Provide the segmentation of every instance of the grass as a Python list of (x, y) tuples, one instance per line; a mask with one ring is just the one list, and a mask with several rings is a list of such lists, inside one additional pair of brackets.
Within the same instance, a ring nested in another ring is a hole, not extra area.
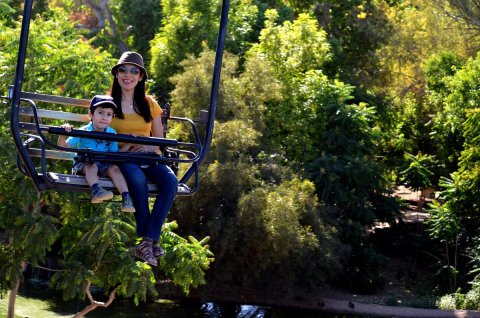
[[(52, 302), (47, 300), (42, 300), (34, 298), (28, 298), (21, 296), (17, 296), (15, 307), (15, 317), (22, 318), (52, 318), (71, 317), (75, 312), (70, 312), (56, 313), (53, 309), (58, 307), (52, 304)], [(4, 299), (0, 299), (0, 317), (7, 317), (8, 305), (8, 297)]]
[[(119, 318), (131, 318), (135, 317), (150, 318), (168, 317), (173, 318), (196, 317), (204, 317), (201, 312), (200, 306), (193, 306), (183, 305), (167, 300), (157, 300), (156, 302), (144, 303), (136, 306), (130, 301), (115, 300), (113, 304), (107, 308), (99, 308), (87, 314), (87, 317), (96, 318), (112, 317)], [(46, 293), (42, 296), (34, 297), (27, 297), (23, 295), (17, 296), (15, 308), (15, 318), (62, 318), (71, 317), (85, 306), (86, 302), (76, 301), (72, 301), (66, 302)], [(0, 318), (7, 318), (8, 302), (8, 296), (4, 299), (0, 299)], [(53, 297), (48, 299), (44, 297)]]

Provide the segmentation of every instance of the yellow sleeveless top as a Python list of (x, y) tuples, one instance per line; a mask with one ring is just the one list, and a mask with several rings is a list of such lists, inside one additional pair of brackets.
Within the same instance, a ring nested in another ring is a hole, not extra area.
[[(119, 134), (127, 134), (132, 135), (149, 137), (151, 134), (152, 121), (148, 122), (149, 123), (145, 122), (144, 118), (136, 113), (131, 114), (124, 114), (124, 119), (120, 119), (116, 117), (114, 117), (110, 125)], [(157, 102), (153, 98), (147, 97), (147, 100), (151, 111), (152, 119), (162, 115), (163, 111)]]

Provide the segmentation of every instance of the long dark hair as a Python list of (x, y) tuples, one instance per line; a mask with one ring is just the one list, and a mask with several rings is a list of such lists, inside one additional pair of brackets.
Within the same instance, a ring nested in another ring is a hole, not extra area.
[[(135, 88), (134, 93), (134, 110), (138, 115), (142, 116), (147, 123), (153, 119), (151, 113), (146, 92), (145, 75), (142, 80), (138, 82)], [(110, 94), (113, 98), (115, 102), (118, 106), (115, 112), (115, 116), (121, 119), (124, 119), (124, 116), (121, 105), (122, 93), (121, 87), (116, 76), (115, 76), (110, 90)]]

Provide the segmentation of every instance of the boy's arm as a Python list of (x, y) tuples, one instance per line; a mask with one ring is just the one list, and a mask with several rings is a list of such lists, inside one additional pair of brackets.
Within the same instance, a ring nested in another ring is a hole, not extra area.
[[(112, 141), (109, 146), (108, 148), (108, 152), (118, 152), (119, 150), (119, 145), (117, 141)], [(116, 132), (111, 126), (107, 127), (106, 131), (110, 133), (116, 134)]]
[(119, 151), (118, 142), (114, 141), (115, 142), (112, 142), (108, 150), (110, 152), (117, 152)]

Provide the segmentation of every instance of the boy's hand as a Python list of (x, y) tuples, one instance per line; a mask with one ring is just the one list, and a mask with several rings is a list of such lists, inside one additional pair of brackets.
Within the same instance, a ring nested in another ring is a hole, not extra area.
[(71, 132), (72, 128), (72, 126), (70, 124), (66, 123), (64, 125), (63, 123), (60, 127), (65, 129), (66, 132)]

